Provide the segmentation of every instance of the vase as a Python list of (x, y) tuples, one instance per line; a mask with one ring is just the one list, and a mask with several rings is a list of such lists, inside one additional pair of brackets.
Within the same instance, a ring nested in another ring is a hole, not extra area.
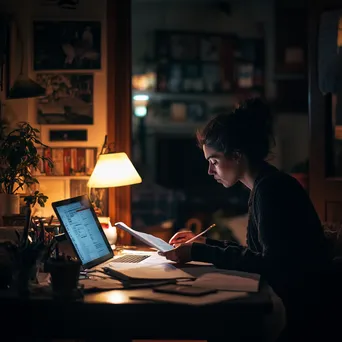
[(110, 218), (111, 217), (106, 217), (100, 216), (98, 218), (101, 225), (105, 234), (110, 245), (114, 245), (116, 243), (117, 237), (117, 232), (116, 227), (111, 225)]
[(3, 216), (16, 215), (20, 214), (20, 199), (19, 195), (13, 194), (0, 193), (0, 225), (3, 225)]

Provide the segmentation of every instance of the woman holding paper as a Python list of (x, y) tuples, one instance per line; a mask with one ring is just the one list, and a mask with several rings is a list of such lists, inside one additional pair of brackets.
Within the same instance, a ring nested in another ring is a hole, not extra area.
[[(162, 254), (168, 259), (177, 262), (199, 261), (212, 263), (219, 268), (231, 269), (261, 274), (268, 282), (282, 299), (288, 311), (290, 321), (303, 318), (298, 316), (298, 299), (301, 303), (300, 310), (309, 304), (310, 296), (304, 296), (303, 291), (314, 294), (320, 284), (317, 276), (329, 267), (331, 260), (331, 250), (325, 238), (321, 223), (307, 193), (297, 181), (289, 175), (280, 171), (266, 161), (273, 146), (272, 119), (268, 106), (259, 99), (252, 99), (247, 101), (230, 114), (221, 114), (211, 120), (197, 136), (197, 140), (209, 164), (208, 173), (225, 187), (230, 187), (240, 181), (251, 190), (249, 202), (249, 217), (247, 231), (247, 247), (227, 241), (218, 241), (200, 236), (196, 241), (185, 243), (195, 236), (190, 232), (179, 232), (170, 240), (170, 244), (177, 245), (175, 249)], [(312, 277), (316, 277), (314, 281), (312, 285)]]

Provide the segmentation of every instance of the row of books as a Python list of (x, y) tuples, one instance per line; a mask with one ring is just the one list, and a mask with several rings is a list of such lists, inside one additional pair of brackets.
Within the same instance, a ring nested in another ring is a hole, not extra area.
[(91, 175), (92, 172), (95, 166), (97, 154), (97, 148), (44, 148), (41, 153), (44, 157), (49, 158), (53, 161), (55, 167), (50, 168), (47, 161), (41, 163), (39, 167), (39, 172), (41, 175), (52, 176), (80, 176)]

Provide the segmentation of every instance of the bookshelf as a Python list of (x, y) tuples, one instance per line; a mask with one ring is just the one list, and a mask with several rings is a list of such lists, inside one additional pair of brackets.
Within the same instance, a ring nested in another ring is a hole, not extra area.
[(52, 159), (54, 163), (54, 169), (48, 167), (47, 163), (42, 162), (34, 175), (40, 183), (36, 185), (36, 189), (48, 195), (49, 199), (45, 208), (39, 208), (40, 215), (46, 217), (54, 214), (51, 204), (52, 202), (89, 193), (87, 185), (88, 180), (95, 166), (97, 155), (97, 148), (93, 147), (51, 147), (42, 149), (40, 153), (44, 156)]

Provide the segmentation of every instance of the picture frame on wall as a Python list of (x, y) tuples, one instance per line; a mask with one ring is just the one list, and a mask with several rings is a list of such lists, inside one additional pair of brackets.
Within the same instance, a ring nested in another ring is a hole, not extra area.
[(46, 89), (46, 95), (37, 99), (37, 123), (40, 124), (87, 125), (91, 125), (94, 123), (93, 104), (93, 74), (66, 73), (62, 74), (52, 73), (38, 73), (36, 81)]
[(33, 22), (33, 67), (34, 71), (62, 70), (101, 70), (101, 21), (36, 21)]
[(87, 184), (89, 180), (81, 179), (70, 179), (70, 197), (74, 197), (83, 195), (88, 194), (91, 202), (94, 206), (101, 214), (101, 216), (108, 216), (108, 188), (88, 188)]
[(54, 130), (56, 129), (51, 129), (53, 130), (49, 130), (49, 141), (53, 142), (58, 141), (87, 141), (88, 139), (88, 132), (87, 130), (79, 129), (72, 130), (60, 129)]

